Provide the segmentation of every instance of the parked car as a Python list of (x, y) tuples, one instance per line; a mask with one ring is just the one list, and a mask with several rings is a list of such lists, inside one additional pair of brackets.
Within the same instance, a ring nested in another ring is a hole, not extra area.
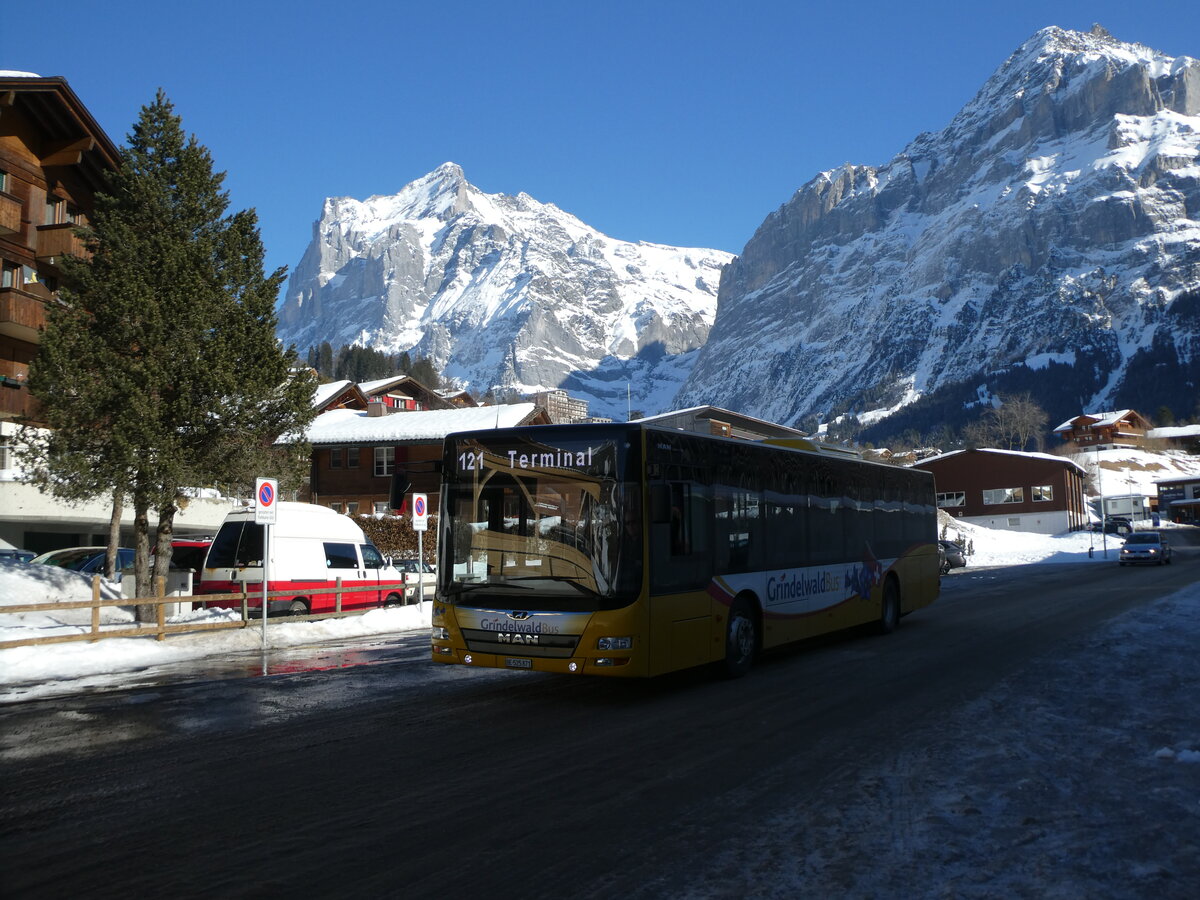
[[(431, 600), (435, 597), (436, 583), (436, 573), (434, 567), (427, 563), (421, 563), (415, 558), (393, 559), (393, 566), (403, 574), (406, 585), (405, 592), (405, 603), (416, 603), (418, 587), (421, 587), (421, 599)], [(424, 575), (423, 584), (420, 584), (422, 574)]]
[(1132, 522), (1126, 517), (1108, 516), (1104, 522), (1102, 527), (1100, 522), (1092, 523), (1092, 530), (1095, 532), (1103, 532), (1109, 534), (1130, 534), (1133, 530)]
[(942, 574), (946, 574), (952, 569), (966, 566), (966, 556), (962, 547), (953, 541), (945, 540), (939, 540), (939, 557)]
[[(34, 557), (29, 564), (44, 564), (80, 572), (86, 575), (103, 574), (107, 549), (103, 545), (82, 547), (66, 548), (50, 551)], [(121, 570), (133, 565), (134, 549), (119, 547), (114, 581), (119, 582), (121, 578)]]
[(32, 551), (14, 548), (0, 548), (0, 563), (27, 563), (34, 559), (36, 554)]
[(1152, 564), (1157, 565), (1170, 564), (1172, 560), (1172, 552), (1169, 542), (1157, 531), (1143, 531), (1130, 534), (1125, 540), (1119, 554), (1119, 562), (1121, 566), (1137, 564)]
[(181, 570), (190, 569), (198, 573), (204, 568), (204, 561), (209, 548), (214, 539), (210, 537), (202, 538), (176, 538), (172, 540), (172, 552), (170, 564), (171, 569)]

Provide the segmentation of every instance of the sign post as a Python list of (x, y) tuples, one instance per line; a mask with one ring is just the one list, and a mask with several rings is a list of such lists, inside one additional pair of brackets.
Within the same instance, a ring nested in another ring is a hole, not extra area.
[(424, 601), (424, 572), (423, 535), (428, 528), (428, 516), (427, 495), (423, 493), (414, 493), (412, 497), (413, 503), (413, 512), (412, 525), (418, 536), (418, 604)]
[(266, 674), (268, 595), (271, 549), (271, 526), (276, 523), (277, 497), (278, 492), (276, 479), (258, 478), (255, 485), (255, 493), (256, 501), (254, 522), (263, 526), (262, 593), (261, 615), (262, 623), (263, 674)]

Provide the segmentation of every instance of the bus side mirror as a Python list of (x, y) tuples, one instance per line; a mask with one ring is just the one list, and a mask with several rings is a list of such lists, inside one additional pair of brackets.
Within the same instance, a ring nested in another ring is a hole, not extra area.
[(397, 469), (392, 474), (389, 497), (389, 506), (394, 512), (403, 509), (405, 504), (405, 495), (411, 491), (411, 484), (405, 471)]

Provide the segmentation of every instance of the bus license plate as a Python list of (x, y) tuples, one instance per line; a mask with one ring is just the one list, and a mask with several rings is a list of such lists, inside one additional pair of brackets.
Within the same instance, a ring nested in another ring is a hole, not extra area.
[(531, 669), (532, 667), (532, 660), (525, 658), (506, 658), (505, 663), (507, 667)]

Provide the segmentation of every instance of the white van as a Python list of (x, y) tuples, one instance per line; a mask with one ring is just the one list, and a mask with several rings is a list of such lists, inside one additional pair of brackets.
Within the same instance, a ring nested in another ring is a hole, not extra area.
[[(339, 578), (344, 588), (368, 588), (342, 594), (341, 609), (349, 610), (405, 603), (404, 576), (389, 563), (352, 520), (328, 508), (306, 503), (278, 502), (275, 523), (271, 528), (269, 593), (285, 591), (286, 595), (268, 598), (268, 613), (306, 614), (333, 611), (336, 607), (335, 589)], [(254, 506), (229, 512), (207, 553), (196, 594), (251, 593), (246, 606), (259, 611), (262, 601), (264, 526), (254, 523)], [(212, 606), (233, 606), (234, 600), (206, 604)]]

